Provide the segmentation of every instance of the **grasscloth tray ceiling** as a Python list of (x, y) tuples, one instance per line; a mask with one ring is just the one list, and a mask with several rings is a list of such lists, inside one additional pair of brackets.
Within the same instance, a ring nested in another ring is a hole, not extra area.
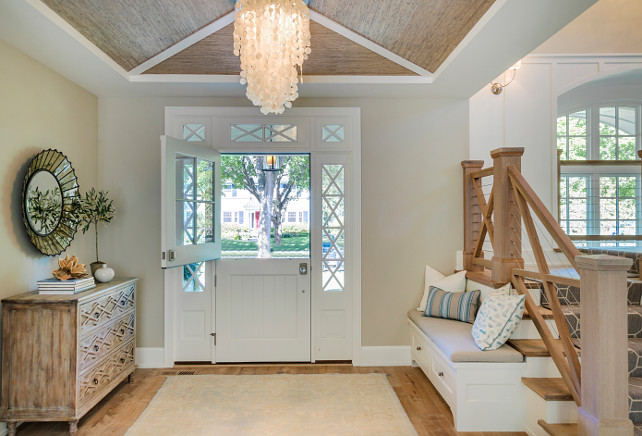
[[(123, 68), (129, 71), (233, 10), (235, 0), (41, 0), (50, 8)], [(310, 0), (309, 8), (433, 74), (492, 5), (493, 0)], [(304, 75), (413, 75), (417, 74), (312, 21), (312, 55), (304, 65)], [(232, 26), (227, 26), (147, 71), (152, 74), (236, 74), (240, 71), (238, 59), (232, 53)]]
[[(310, 26), (312, 52), (303, 65), (303, 74), (310, 75), (415, 75), (417, 74), (389, 60), (319, 24), (312, 21)], [(146, 74), (205, 74), (236, 75), (240, 73), (240, 58), (233, 55), (233, 23), (146, 71)]]

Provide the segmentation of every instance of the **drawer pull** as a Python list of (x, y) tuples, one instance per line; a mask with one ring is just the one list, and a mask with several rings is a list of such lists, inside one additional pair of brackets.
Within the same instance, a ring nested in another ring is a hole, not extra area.
[(417, 346), (416, 349), (417, 351), (421, 351), (422, 349), (422, 347), (421, 346)]
[(125, 359), (123, 358), (121, 358), (120, 361), (123, 365), (125, 363)]
[(99, 379), (95, 378), (93, 380), (94, 385), (98, 385), (98, 380)]
[(120, 331), (121, 334), (124, 334), (125, 332), (124, 328), (123, 330), (122, 328)]
[(126, 300), (121, 300), (121, 305), (125, 306), (126, 302)]
[(98, 318), (100, 314), (98, 313), (100, 312), (95, 312), (94, 316), (97, 318)]
[(94, 345), (94, 350), (97, 352), (99, 350), (99, 346), (98, 345)]
[(437, 375), (440, 377), (443, 377), (444, 375), (444, 374), (441, 370), (440, 373), (439, 371)]

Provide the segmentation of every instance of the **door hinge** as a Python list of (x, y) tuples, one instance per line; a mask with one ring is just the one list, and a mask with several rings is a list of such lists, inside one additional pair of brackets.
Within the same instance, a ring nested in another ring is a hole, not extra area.
[(210, 333), (210, 337), (211, 335), (214, 339), (214, 344), (216, 347), (216, 333)]
[(166, 252), (162, 251), (164, 252), (161, 252), (161, 259), (164, 260), (166, 259)]
[(216, 289), (217, 283), (217, 275), (214, 275), (214, 286)]

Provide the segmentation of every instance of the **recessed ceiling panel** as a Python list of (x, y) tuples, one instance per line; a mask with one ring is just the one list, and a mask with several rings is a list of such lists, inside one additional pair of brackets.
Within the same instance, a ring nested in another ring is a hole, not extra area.
[(365, 37), (394, 53), (429, 71), (433, 74), (493, 4), (495, 0), (388, 0), (374, 1), (352, 0), (311, 0), (309, 6), (321, 14)]
[(49, 7), (112, 59), (128, 71), (234, 9), (234, 0), (55, 0), (41, 0)]
[[(311, 53), (308, 60), (303, 63), (303, 75), (393, 75), (416, 76), (417, 74), (391, 61), (315, 22), (311, 21), (310, 25), (311, 35)], [(148, 70), (144, 74), (202, 74), (235, 75), (240, 74), (240, 59), (233, 54), (233, 23), (173, 56)]]

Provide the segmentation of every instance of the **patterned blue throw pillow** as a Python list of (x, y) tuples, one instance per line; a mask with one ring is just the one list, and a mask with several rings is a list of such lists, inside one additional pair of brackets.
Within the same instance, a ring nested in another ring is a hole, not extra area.
[(493, 294), (486, 299), (482, 304), (472, 329), (472, 335), (474, 340), (481, 350), (493, 350), (499, 348), (507, 341), (517, 328), (522, 318), (525, 305), (525, 295), (514, 296), (510, 295)]
[(481, 292), (478, 290), (466, 292), (447, 292), (435, 287), (430, 287), (426, 307), (423, 316), (444, 318), (457, 320), (473, 324), (477, 312)]

